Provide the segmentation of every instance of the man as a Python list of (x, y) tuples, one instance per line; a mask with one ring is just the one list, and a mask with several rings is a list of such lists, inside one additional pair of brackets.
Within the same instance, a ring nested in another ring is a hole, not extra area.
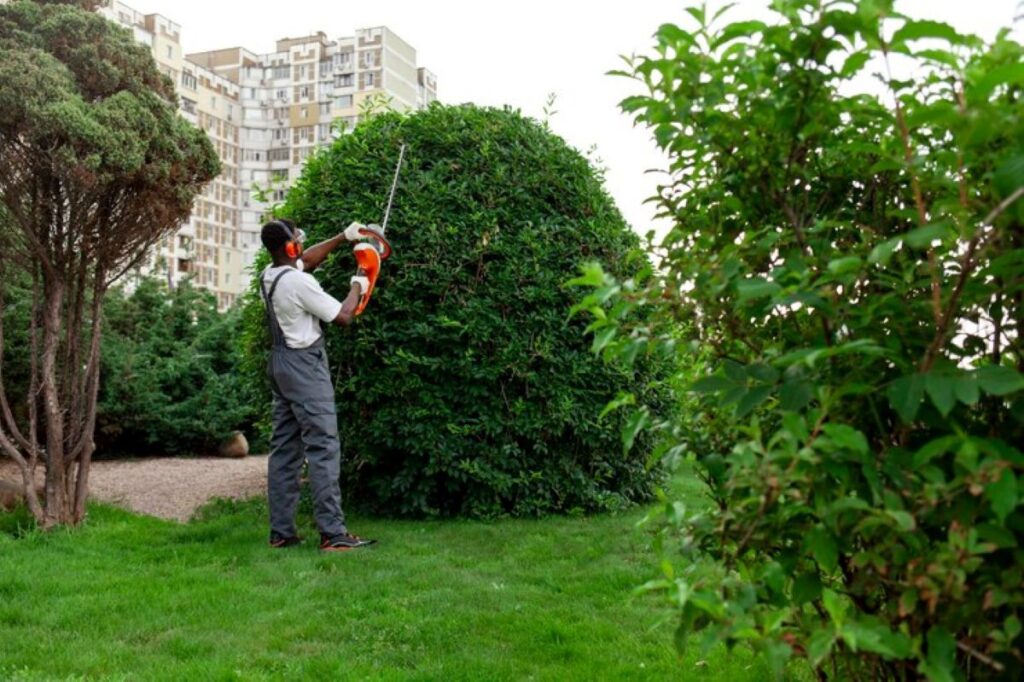
[(361, 295), (370, 289), (368, 277), (353, 276), (348, 294), (342, 302), (327, 294), (311, 274), (341, 242), (360, 240), (365, 226), (353, 222), (343, 233), (305, 250), (301, 247), (305, 235), (289, 220), (270, 221), (262, 227), (261, 240), (273, 258), (273, 264), (262, 273), (260, 283), (273, 343), (268, 369), (273, 398), (271, 450), (268, 466), (268, 492), (272, 548), (284, 548), (302, 542), (296, 531), (295, 517), (299, 496), (299, 479), (303, 458), (308, 462), (314, 502), (314, 513), (321, 539), (321, 551), (348, 551), (375, 543), (351, 534), (345, 524), (339, 484), (340, 456), (334, 389), (329, 373), (324, 344), (323, 322), (347, 326), (352, 322)]

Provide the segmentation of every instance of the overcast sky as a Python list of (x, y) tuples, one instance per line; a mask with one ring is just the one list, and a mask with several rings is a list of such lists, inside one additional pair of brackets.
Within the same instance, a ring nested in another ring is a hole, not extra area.
[[(618, 111), (618, 101), (639, 91), (632, 81), (603, 74), (620, 66), (619, 55), (649, 51), (652, 34), (662, 22), (685, 23), (683, 8), (696, 3), (683, 0), (515, 0), (511, 2), (456, 0), (287, 0), (125, 0), (142, 13), (157, 12), (182, 25), (182, 39), (186, 53), (240, 45), (260, 53), (273, 51), (276, 38), (298, 36), (322, 30), (331, 38), (352, 35), (356, 28), (387, 25), (417, 49), (419, 64), (437, 73), (439, 100), (449, 103), (509, 104), (539, 118), (549, 92), (558, 95), (551, 127), (581, 151), (594, 144), (607, 169), (608, 188), (632, 226), (643, 234), (652, 226), (653, 208), (642, 201), (654, 193), (657, 177), (644, 172), (665, 165), (645, 130), (633, 127), (630, 119)], [(918, 18), (930, 18), (949, 22), (959, 29), (991, 38), (999, 27), (1010, 25), (1020, 0), (897, 0), (897, 9)], [(735, 20), (765, 16), (769, 0), (740, 0), (730, 14)]]

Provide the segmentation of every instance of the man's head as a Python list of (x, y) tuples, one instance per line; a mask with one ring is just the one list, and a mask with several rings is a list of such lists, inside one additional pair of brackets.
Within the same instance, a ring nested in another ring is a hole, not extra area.
[(302, 255), (302, 243), (304, 235), (291, 220), (281, 218), (270, 221), (263, 226), (261, 232), (261, 239), (263, 244), (271, 254), (275, 263), (286, 263), (294, 261)]

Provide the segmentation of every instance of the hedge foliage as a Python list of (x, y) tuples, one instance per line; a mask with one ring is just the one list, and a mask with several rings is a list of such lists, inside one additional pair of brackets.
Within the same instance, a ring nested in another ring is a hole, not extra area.
[[(777, 0), (775, 21), (733, 21), (692, 6), (688, 25), (660, 27), (654, 54), (631, 61), (627, 73), (643, 91), (623, 102), (670, 156), (672, 177), (655, 200), (674, 226), (659, 249), (663, 269), (638, 287), (592, 267), (583, 280), (595, 287), (589, 299), (609, 356), (630, 360), (653, 350), (682, 352), (691, 411), (681, 419), (652, 419), (670, 457), (694, 456), (716, 503), (710, 511), (668, 504), (661, 537), (672, 559), (649, 588), (663, 592), (681, 615), (677, 641), (753, 643), (782, 671), (790, 656), (807, 659), (821, 679), (896, 680), (1020, 679), (1024, 673), (1024, 484), (1024, 48), (1005, 29), (990, 44), (943, 23), (900, 16), (890, 0)], [(635, 307), (654, 311), (651, 323), (639, 327), (622, 317)], [(681, 324), (695, 329), (693, 344), (677, 344)]]
[[(395, 248), (368, 309), (349, 330), (329, 332), (329, 356), (336, 389), (345, 463), (342, 481), (361, 504), (386, 513), (416, 515), (530, 515), (556, 511), (613, 509), (648, 497), (658, 474), (646, 466), (647, 438), (626, 454), (617, 434), (621, 415), (598, 416), (609, 399), (626, 389), (648, 396), (655, 373), (649, 365), (628, 370), (596, 363), (581, 335), (586, 323), (567, 319), (573, 296), (562, 283), (583, 260), (599, 259), (610, 271), (623, 274), (644, 260), (637, 237), (628, 227), (587, 160), (541, 124), (510, 110), (435, 105), (410, 115), (388, 112), (371, 118), (311, 160), (280, 211), (309, 232), (311, 242), (334, 235), (352, 220), (380, 223), (401, 142), (409, 145), (387, 233)], [(247, 310), (251, 376), (262, 376), (265, 344), (261, 303), (253, 293)], [(326, 289), (341, 297), (348, 289), (355, 262), (347, 252), (328, 263), (319, 276)]]

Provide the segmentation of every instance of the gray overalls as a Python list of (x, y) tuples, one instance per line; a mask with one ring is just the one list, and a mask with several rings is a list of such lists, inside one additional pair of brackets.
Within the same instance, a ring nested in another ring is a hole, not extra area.
[(295, 515), (299, 499), (299, 480), (303, 458), (308, 461), (313, 495), (315, 520), (321, 533), (332, 538), (347, 532), (342, 509), (339, 484), (340, 466), (340, 448), (334, 392), (328, 368), (323, 334), (310, 347), (297, 349), (288, 347), (272, 303), (278, 281), (294, 270), (288, 267), (275, 277), (268, 293), (263, 274), (260, 282), (273, 344), (267, 370), (272, 389), (272, 426), (271, 449), (268, 466), (268, 493), (271, 533), (283, 538), (296, 537)]

